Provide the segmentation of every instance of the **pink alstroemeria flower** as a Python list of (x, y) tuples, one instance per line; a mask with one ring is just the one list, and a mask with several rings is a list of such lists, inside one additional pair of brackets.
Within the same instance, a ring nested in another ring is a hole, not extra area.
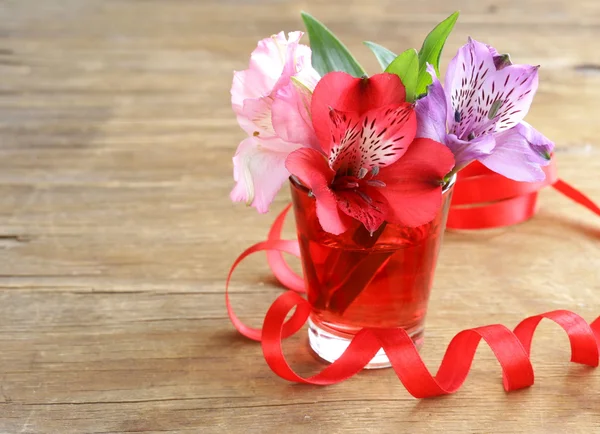
[(233, 159), (235, 186), (230, 196), (233, 201), (243, 201), (253, 206), (260, 212), (266, 212), (275, 195), (290, 175), (285, 166), (285, 159), (289, 153), (303, 146), (317, 146), (317, 140), (313, 129), (309, 110), (313, 90), (320, 78), (318, 74), (311, 66), (311, 48), (298, 43), (303, 32), (290, 32), (287, 39), (282, 31), (278, 34), (260, 41), (251, 56), (249, 69), (243, 71), (235, 72), (231, 90), (232, 107), (237, 116), (238, 123), (250, 135), (240, 143)]
[(428, 71), (434, 80), (428, 91), (428, 95), (417, 102), (418, 128), (417, 137), (425, 137), (445, 143), (454, 153), (456, 161), (455, 172), (477, 159), (490, 169), (516, 181), (541, 181), (546, 177), (541, 167), (549, 163), (554, 144), (523, 120), (529, 109), (538, 86), (538, 66), (511, 64), (508, 55), (501, 55), (493, 48), (469, 38), (468, 43), (461, 48), (449, 64), (443, 88), (437, 77), (434, 68), (428, 64)]
[(317, 215), (322, 228), (336, 236), (349, 229), (353, 219), (359, 220), (371, 234), (385, 221), (411, 227), (422, 225), (432, 220), (441, 206), (443, 178), (454, 166), (453, 154), (442, 144), (429, 139), (414, 139), (416, 132), (416, 115), (411, 104), (405, 102), (405, 89), (397, 75), (385, 73), (366, 78), (355, 78), (343, 72), (331, 72), (323, 77), (314, 91), (312, 102), (313, 123), (322, 149), (304, 148), (291, 152), (286, 161), (286, 168), (307, 187), (315, 198)]

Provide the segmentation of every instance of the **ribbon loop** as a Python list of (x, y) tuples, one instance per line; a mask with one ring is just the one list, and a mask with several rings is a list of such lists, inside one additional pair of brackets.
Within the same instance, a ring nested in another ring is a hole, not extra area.
[[(287, 288), (300, 293), (304, 293), (304, 281), (302, 277), (298, 275), (292, 270), (284, 259), (281, 251), (272, 249), (267, 251), (267, 260), (271, 270), (280, 283)], [(286, 217), (292, 205), (290, 202), (276, 218), (270, 229), (268, 236), (268, 240), (280, 240), (283, 226)], [(292, 255), (300, 257), (300, 249), (298, 243), (296, 242)]]
[[(284, 252), (299, 256), (297, 241), (285, 240), (278, 240), (272, 239), (266, 241), (260, 242), (246, 249), (234, 262), (227, 276), (225, 290), (225, 298), (228, 315), (233, 325), (241, 334), (255, 341), (260, 341), (263, 330), (250, 327), (244, 324), (235, 314), (231, 305), (229, 297), (229, 286), (231, 279), (233, 273), (242, 260), (254, 253), (267, 250), (274, 250), (280, 252)], [(286, 326), (285, 332), (289, 333), (286, 337), (294, 333), (298, 330), (294, 328), (298, 322), (300, 313), (296, 312), (288, 322), (292, 325)]]
[(482, 229), (508, 226), (523, 222), (534, 216), (537, 211), (537, 200), (539, 190), (556, 182), (557, 178), (555, 160), (553, 159), (549, 165), (544, 167), (545, 177), (543, 182), (530, 183), (514, 181), (492, 171), (478, 162), (474, 162), (458, 173), (458, 177), (454, 189), (452, 204), (450, 210), (447, 225), (448, 229)]
[(578, 315), (572, 312), (564, 310), (557, 310), (543, 314), (530, 317), (524, 320), (515, 328), (514, 332), (521, 342), (528, 356), (530, 355), (531, 341), (534, 332), (542, 319), (546, 318), (551, 320), (563, 328), (569, 338), (571, 349), (571, 362), (597, 367), (599, 363), (600, 332), (595, 336), (594, 331), (590, 325), (582, 318)]

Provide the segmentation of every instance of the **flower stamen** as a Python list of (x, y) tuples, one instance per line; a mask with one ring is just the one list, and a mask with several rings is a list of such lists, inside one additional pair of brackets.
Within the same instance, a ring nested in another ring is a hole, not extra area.
[(368, 204), (371, 205), (373, 202), (372, 198), (367, 195), (367, 194), (360, 190), (355, 190), (358, 195)]
[(371, 180), (366, 181), (366, 184), (370, 186), (375, 187), (381, 188), (386, 187), (386, 184), (382, 181), (373, 179)]

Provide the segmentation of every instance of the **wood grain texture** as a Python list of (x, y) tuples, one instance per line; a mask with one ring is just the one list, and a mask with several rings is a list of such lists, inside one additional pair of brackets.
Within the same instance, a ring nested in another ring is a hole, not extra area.
[[(397, 51), (419, 45), (428, 30), (455, 9), (444, 1), (360, 0), (5, 0), (0, 3), (0, 393), (0, 433), (175, 432), (228, 433), (427, 433), (431, 432), (582, 433), (600, 432), (600, 372), (569, 365), (568, 341), (557, 326), (542, 325), (532, 348), (537, 384), (532, 388), (507, 395), (502, 390), (500, 369), (489, 348), (481, 347), (464, 388), (453, 396), (423, 401), (413, 400), (390, 370), (364, 373), (343, 384), (325, 388), (294, 386), (274, 376), (263, 361), (260, 346), (237, 336), (227, 318), (223, 303), (224, 278), (232, 260), (244, 247), (263, 238), (274, 215), (260, 215), (227, 199), (232, 186), (231, 157), (243, 135), (231, 111), (228, 95), (232, 70), (244, 69), (257, 40), (278, 31), (299, 29), (301, 8), (327, 22), (371, 72), (377, 63), (360, 41), (372, 39)], [(511, 228), (473, 233), (448, 233), (441, 253), (429, 312), (423, 358), (435, 370), (452, 335), (464, 328), (492, 323), (514, 326), (523, 317), (558, 308), (573, 309), (590, 321), (600, 314), (600, 225), (596, 217), (550, 190), (541, 196), (542, 210), (533, 221)], [(462, 16), (444, 54), (443, 65), (469, 34), (512, 53), (514, 61), (542, 64), (540, 88), (528, 120), (557, 142), (561, 176), (600, 201), (598, 119), (600, 115), (600, 2), (557, 0), (459, 1)], [(234, 277), (233, 302), (243, 319), (257, 326), (278, 290), (262, 258), (251, 258)], [(291, 363), (305, 374), (323, 367), (308, 354), (304, 335), (285, 342)], [(280, 211), (289, 196), (284, 190), (272, 208)]]

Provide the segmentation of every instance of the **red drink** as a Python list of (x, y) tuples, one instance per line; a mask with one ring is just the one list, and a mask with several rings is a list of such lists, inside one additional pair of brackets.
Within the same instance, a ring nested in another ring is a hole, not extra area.
[[(445, 191), (443, 205), (435, 219), (428, 224), (415, 228), (408, 228), (384, 223), (372, 237), (361, 223), (356, 221), (350, 230), (338, 236), (323, 231), (316, 216), (316, 203), (304, 187), (292, 181), (291, 185), (297, 228), (297, 234), (301, 249), (303, 270), (308, 299), (312, 307), (309, 334), (311, 346), (322, 358), (331, 362), (338, 358), (354, 335), (363, 327), (403, 327), (419, 346), (422, 342), (425, 316), (440, 244), (444, 230), (451, 197), (451, 187)], [(389, 366), (386, 355), (382, 351), (368, 367), (380, 367)]]

